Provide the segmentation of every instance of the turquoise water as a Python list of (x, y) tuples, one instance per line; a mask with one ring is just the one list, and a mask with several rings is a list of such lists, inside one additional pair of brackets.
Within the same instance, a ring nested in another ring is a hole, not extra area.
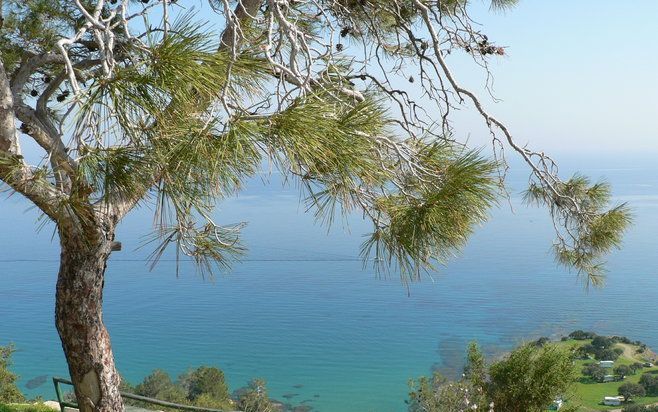
[[(505, 351), (526, 338), (558, 334), (580, 328), (625, 335), (658, 347), (658, 258), (655, 241), (658, 228), (658, 167), (636, 159), (604, 160), (570, 162), (595, 177), (605, 177), (614, 184), (616, 200), (632, 202), (637, 222), (626, 238), (625, 248), (610, 257), (608, 282), (604, 290), (585, 290), (575, 276), (555, 266), (549, 251), (552, 234), (545, 210), (522, 207), (517, 195), (525, 176), (510, 176), (513, 212), (505, 202), (492, 212), (492, 220), (478, 231), (462, 254), (423, 282), (406, 289), (397, 278), (383, 279), (354, 259), (367, 226), (352, 216), (349, 234), (339, 224), (328, 233), (305, 214), (295, 189), (280, 189), (278, 183), (264, 189), (258, 181), (252, 182), (244, 194), (223, 204), (217, 218), (223, 223), (250, 221), (244, 235), (251, 252), (227, 274), (213, 279), (202, 278), (185, 262), (177, 279), (173, 262), (163, 262), (151, 273), (143, 259), (149, 250), (135, 250), (150, 224), (149, 210), (136, 211), (121, 227), (118, 237), (125, 249), (112, 257), (106, 281), (105, 314), (119, 368), (130, 381), (139, 381), (154, 368), (162, 368), (175, 375), (200, 364), (215, 364), (224, 370), (232, 388), (240, 387), (253, 377), (265, 377), (273, 397), (306, 403), (321, 412), (404, 411), (408, 378), (429, 373), (434, 366), (453, 374), (460, 368), (466, 343), (476, 338), (490, 355)], [(22, 376), (21, 384), (28, 395), (53, 396), (50, 382), (29, 391), (24, 385), (35, 376), (67, 375), (65, 363), (53, 323), (54, 290), (58, 253), (49, 225), (34, 235), (36, 213), (15, 197), (3, 201), (0, 220), (0, 345), (12, 342), (17, 346), (14, 369)], [(586, 165), (607, 164), (607, 168)]]

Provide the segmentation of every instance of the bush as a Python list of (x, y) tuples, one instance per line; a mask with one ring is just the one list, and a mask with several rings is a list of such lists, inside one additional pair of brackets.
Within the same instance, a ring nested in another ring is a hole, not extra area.
[(627, 401), (631, 398), (642, 397), (646, 395), (645, 389), (642, 385), (634, 383), (626, 383), (621, 385), (618, 389), (618, 394), (624, 397), (624, 400)]
[(49, 407), (42, 404), (38, 404), (24, 405), (4, 405), (0, 404), (0, 412), (54, 412), (52, 408)]
[(257, 379), (251, 381), (247, 387), (237, 392), (236, 391), (237, 405), (239, 410), (246, 412), (260, 412), (271, 411), (274, 405), (268, 396), (267, 390), (265, 386), (265, 381)]
[(591, 345), (595, 347), (597, 349), (606, 349), (611, 347), (614, 343), (612, 339), (604, 336), (595, 336), (592, 340)]
[(548, 344), (541, 348), (537, 348), (531, 345), (524, 345), (512, 351), (508, 357), (491, 365), (489, 372), (490, 378), (490, 397), (497, 410), (513, 412), (517, 411), (532, 412), (545, 410), (553, 401), (557, 397), (567, 392), (574, 382), (575, 374), (573, 362), (569, 352), (554, 345)]
[(571, 339), (578, 340), (585, 340), (594, 338), (596, 336), (595, 334), (591, 332), (586, 332), (581, 330), (577, 330), (572, 332), (567, 336)]
[(203, 393), (198, 396), (193, 402), (195, 406), (214, 409), (224, 409), (227, 405), (226, 401), (216, 400), (211, 394)]
[(11, 363), (11, 356), (14, 351), (13, 346), (6, 346), (4, 347), (0, 346), (0, 403), (12, 403), (24, 401), (24, 396), (18, 388), (16, 384), (18, 377), (9, 370)]
[(550, 339), (547, 337), (541, 337), (532, 343), (537, 347), (541, 347), (548, 343), (550, 343)]
[[(231, 406), (228, 391), (223, 372), (217, 368), (204, 366), (191, 370), (180, 376), (176, 382), (172, 381), (169, 375), (164, 370), (156, 370), (146, 377), (143, 382), (134, 387), (134, 392), (139, 395), (185, 405), (192, 405), (218, 409), (224, 409)], [(136, 406), (149, 406), (142, 402), (130, 400), (129, 404)], [(124, 385), (129, 388), (127, 381)]]
[(650, 406), (634, 405), (631, 405), (624, 407), (622, 411), (625, 412), (658, 412), (658, 406)]
[[(160, 400), (181, 404), (188, 404), (185, 391), (174, 383), (166, 372), (158, 369), (145, 378), (143, 382), (134, 387), (134, 391), (136, 394)], [(146, 408), (152, 408), (151, 404), (130, 400), (126, 400), (126, 404)]]
[(614, 374), (623, 377), (630, 375), (634, 372), (633, 371), (631, 367), (627, 365), (620, 365), (614, 368)]
[(607, 360), (614, 361), (618, 359), (620, 355), (620, 353), (615, 350), (611, 349), (607, 348), (609, 349), (603, 349), (594, 353), (595, 359), (600, 360)]
[(147, 376), (142, 383), (138, 384), (135, 388), (136, 394), (152, 398), (167, 400), (160, 398), (161, 394), (171, 389), (174, 385), (169, 375), (164, 370), (157, 369)]
[(612, 337), (613, 341), (626, 344), (630, 344), (634, 343), (627, 337), (623, 336), (614, 336)]
[(643, 386), (648, 396), (654, 396), (658, 395), (658, 376), (654, 376), (653, 374), (645, 374), (640, 377), (639, 384)]
[(205, 395), (206, 402), (210, 399), (219, 402), (226, 403), (229, 399), (229, 392), (225, 380), (223, 372), (217, 368), (202, 366), (180, 377), (179, 381), (183, 387), (187, 389), (187, 397), (192, 401), (196, 401), (200, 396)]
[(643, 365), (643, 364), (639, 362), (636, 362), (630, 365), (630, 367), (633, 374), (637, 373), (638, 370), (642, 370), (644, 366)]
[(594, 363), (589, 363), (584, 366), (582, 370), (582, 374), (589, 377), (598, 382), (602, 382), (606, 374), (605, 369), (598, 364)]

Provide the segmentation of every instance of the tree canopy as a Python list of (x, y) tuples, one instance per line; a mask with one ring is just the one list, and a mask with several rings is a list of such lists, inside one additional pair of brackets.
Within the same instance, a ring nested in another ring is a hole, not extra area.
[[(155, 259), (172, 243), (206, 269), (218, 262), (224, 264), (243, 250), (239, 240), (240, 225), (216, 224), (213, 209), (217, 201), (239, 191), (243, 182), (268, 162), (302, 187), (309, 207), (323, 222), (331, 223), (336, 213), (357, 210), (372, 221), (374, 229), (363, 245), (362, 254), (379, 264), (399, 266), (405, 279), (418, 279), (422, 270), (445, 260), (464, 244), (475, 225), (484, 221), (501, 188), (498, 172), (504, 169), (502, 151), (496, 162), (454, 140), (451, 112), (461, 106), (472, 106), (491, 129), (494, 147), (512, 149), (528, 163), (531, 174), (527, 200), (548, 206), (558, 229), (555, 247), (559, 261), (587, 275), (588, 281), (601, 282), (602, 256), (619, 243), (630, 216), (624, 204), (609, 208), (610, 190), (606, 183), (592, 183), (582, 175), (561, 181), (555, 163), (543, 153), (517, 146), (507, 127), (489, 114), (473, 93), (461, 87), (448, 65), (450, 53), (467, 53), (486, 70), (487, 60), (505, 51), (472, 24), (467, 0), (427, 2), (421, 0), (288, 2), (244, 0), (240, 2), (210, 0), (224, 29), (214, 33), (211, 25), (180, 2), (7, 0), (3, 4), (3, 28), (0, 37), (6, 102), (15, 107), (3, 130), (0, 176), (11, 189), (24, 194), (61, 227), (94, 225), (93, 213), (104, 213), (118, 221), (136, 205), (153, 203), (159, 222), (154, 231)], [(20, 151), (20, 140), (29, 136), (45, 151), (42, 162), (29, 164)], [(492, 8), (511, 7), (516, 0), (491, 1)], [(16, 118), (21, 134), (12, 128)]]
[[(483, 356), (476, 344), (469, 345), (464, 373), (459, 381), (450, 381), (436, 372), (432, 378), (422, 377), (410, 382), (411, 390), (408, 403), (410, 412), (455, 412), (469, 410), (475, 411), (538, 412), (546, 410), (557, 398), (565, 398), (569, 396), (576, 376), (572, 355), (566, 350), (552, 343), (539, 347), (533, 344), (524, 344), (515, 349), (504, 358), (486, 367)], [(575, 410), (578, 406), (568, 405), (565, 410)]]
[(0, 346), (0, 403), (9, 403), (20, 402), (24, 400), (24, 397), (17, 386), (18, 377), (13, 373), (9, 369), (11, 365), (11, 357), (14, 350), (13, 346)]

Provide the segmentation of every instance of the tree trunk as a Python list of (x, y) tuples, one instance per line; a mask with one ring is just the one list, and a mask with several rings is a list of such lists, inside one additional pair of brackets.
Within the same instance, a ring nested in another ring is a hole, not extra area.
[(80, 412), (116, 412), (124, 410), (122, 399), (119, 393), (120, 378), (116, 370), (109, 335), (103, 322), (102, 311), (104, 277), (107, 261), (111, 252), (111, 246), (114, 235), (113, 229), (107, 230), (96, 228), (91, 236), (80, 232), (68, 233), (60, 227), (61, 256), (56, 295), (56, 324), (66, 357), (79, 406)]

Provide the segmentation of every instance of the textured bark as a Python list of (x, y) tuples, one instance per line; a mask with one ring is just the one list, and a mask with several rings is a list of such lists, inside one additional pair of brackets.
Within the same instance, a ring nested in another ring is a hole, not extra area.
[(115, 412), (124, 410), (123, 404), (119, 391), (120, 378), (116, 370), (109, 335), (103, 322), (102, 310), (104, 277), (107, 260), (111, 252), (113, 237), (113, 230), (94, 229), (91, 234), (78, 232), (69, 233), (60, 226), (61, 258), (56, 297), (56, 324), (68, 364), (76, 395), (81, 412)]

